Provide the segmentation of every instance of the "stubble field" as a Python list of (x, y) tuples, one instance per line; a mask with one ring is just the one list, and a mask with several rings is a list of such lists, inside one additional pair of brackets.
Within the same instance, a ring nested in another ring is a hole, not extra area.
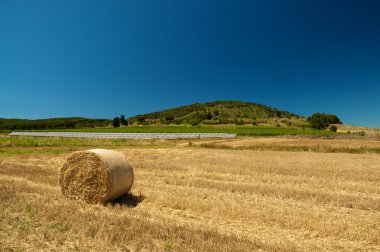
[[(380, 141), (294, 139), (290, 138), (242, 138), (219, 141), (214, 140), (136, 141), (28, 138), (16, 138), (2, 137), (0, 143), (0, 251), (171, 251), (323, 251), (327, 250), (356, 251), (380, 251), (380, 156), (377, 151), (380, 147)], [(135, 182), (130, 195), (106, 205), (90, 205), (65, 199), (61, 193), (58, 181), (60, 168), (70, 151), (87, 149), (96, 147), (116, 148), (127, 156), (135, 171)]]

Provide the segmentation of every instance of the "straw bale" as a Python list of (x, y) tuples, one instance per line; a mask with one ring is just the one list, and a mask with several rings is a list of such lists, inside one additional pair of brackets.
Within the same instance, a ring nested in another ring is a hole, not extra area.
[(134, 174), (131, 166), (124, 155), (116, 151), (101, 149), (92, 149), (90, 150), (74, 152), (68, 156), (61, 169), (60, 182), (62, 193), (67, 197), (71, 199), (82, 200), (89, 203), (104, 203), (115, 199), (126, 193), (131, 189), (134, 179)]

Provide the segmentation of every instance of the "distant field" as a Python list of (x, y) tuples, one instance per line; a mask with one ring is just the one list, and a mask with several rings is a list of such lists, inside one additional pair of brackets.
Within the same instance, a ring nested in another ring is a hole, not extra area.
[[(0, 251), (209, 251), (380, 251), (380, 167), (380, 141), (275, 137), (240, 138), (225, 140), (141, 140), (117, 139), (77, 139), (1, 136), (0, 144)], [(135, 170), (135, 182), (130, 195), (107, 205), (91, 205), (68, 200), (61, 193), (58, 181), (60, 169), (67, 155), (73, 151), (91, 148), (104, 148), (117, 149), (126, 155)]]
[(141, 133), (235, 133), (241, 136), (268, 136), (291, 135), (303, 135), (326, 136), (335, 135), (340, 133), (337, 133), (325, 130), (299, 129), (294, 128), (276, 127), (247, 126), (127, 126), (129, 127), (113, 128), (93, 128), (71, 129), (53, 129), (39, 130), (42, 131), (50, 131), (73, 132), (118, 132)]

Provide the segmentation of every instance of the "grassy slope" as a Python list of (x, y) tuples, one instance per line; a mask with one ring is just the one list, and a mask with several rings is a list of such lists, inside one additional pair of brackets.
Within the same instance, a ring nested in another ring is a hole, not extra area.
[(289, 122), (293, 122), (299, 124), (303, 122), (298, 119), (302, 118), (298, 115), (259, 104), (237, 101), (215, 101), (217, 102), (199, 103), (169, 109), (161, 111), (137, 116), (129, 118), (128, 120), (133, 123), (144, 123), (148, 124), (152, 123), (167, 122), (183, 124), (196, 122), (197, 123), (215, 123), (224, 124), (233, 123), (239, 120), (250, 123), (254, 120), (265, 118), (267, 119), (272, 118), (286, 118)]

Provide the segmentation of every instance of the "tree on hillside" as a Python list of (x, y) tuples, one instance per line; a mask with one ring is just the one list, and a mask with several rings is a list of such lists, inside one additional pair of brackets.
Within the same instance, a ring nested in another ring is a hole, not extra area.
[(128, 121), (126, 120), (124, 115), (121, 115), (119, 120), (121, 125), (124, 126), (128, 126)]
[(139, 115), (135, 117), (137, 121), (137, 122), (139, 125), (143, 123), (145, 121), (146, 117), (143, 115)]
[(333, 132), (337, 132), (337, 126), (333, 125), (332, 124), (329, 128), (329, 130)]
[(166, 117), (165, 115), (165, 119), (168, 123), (172, 123), (174, 121), (175, 117), (172, 115), (167, 115)]
[(335, 115), (331, 114), (315, 113), (310, 117), (308, 118), (308, 122), (309, 121), (312, 128), (320, 130), (328, 128), (331, 124), (342, 124), (342, 123), (339, 118)]
[(118, 117), (115, 117), (113, 120), (113, 127), (116, 128), (120, 127), (120, 121)]
[(208, 110), (206, 114), (205, 112), (204, 119), (211, 120), (212, 119), (212, 115), (210, 111), (209, 112)]

